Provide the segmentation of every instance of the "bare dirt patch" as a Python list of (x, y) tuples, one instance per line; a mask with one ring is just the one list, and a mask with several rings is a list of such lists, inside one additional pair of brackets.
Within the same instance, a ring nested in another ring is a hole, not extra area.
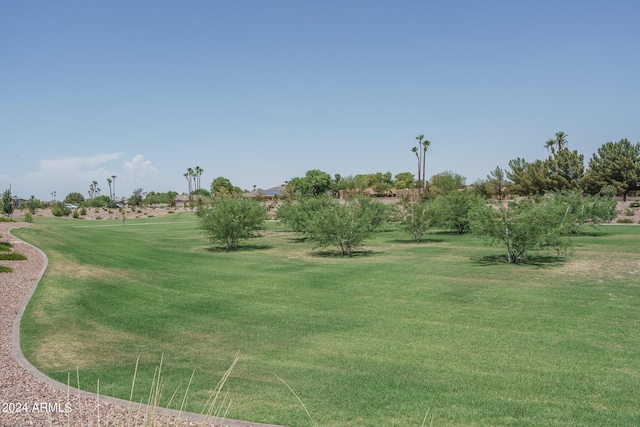
[(131, 362), (131, 354), (125, 350), (117, 351), (117, 349), (125, 349), (128, 343), (135, 342), (137, 338), (135, 334), (113, 330), (103, 325), (94, 324), (91, 331), (70, 327), (61, 328), (58, 332), (50, 335), (37, 346), (35, 357), (39, 366), (52, 370), (69, 369), (68, 364), (59, 362), (73, 360), (73, 369), (98, 366), (106, 363), (111, 364), (122, 362)]
[(570, 275), (583, 278), (595, 279), (601, 281), (606, 277), (609, 280), (629, 281), (629, 279), (637, 281), (640, 273), (640, 260), (636, 259), (612, 259), (607, 257), (599, 258), (590, 257), (592, 258), (579, 260), (571, 259), (561, 268), (557, 270), (556, 274), (563, 275)]
[(117, 269), (100, 267), (92, 265), (81, 264), (58, 255), (52, 251), (51, 258), (56, 260), (56, 262), (49, 264), (48, 271), (49, 274), (63, 276), (75, 279), (87, 280), (96, 279), (103, 279), (107, 277), (127, 278), (132, 276), (128, 273)]

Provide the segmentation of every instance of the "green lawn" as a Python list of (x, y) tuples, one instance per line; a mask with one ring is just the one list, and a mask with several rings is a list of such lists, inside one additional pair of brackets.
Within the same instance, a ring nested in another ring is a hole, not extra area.
[(545, 253), (528, 264), (507, 265), (502, 248), (486, 246), (472, 237), (432, 232), (419, 244), (410, 243), (408, 237), (391, 226), (370, 241), (365, 249), (351, 258), (334, 256), (329, 250), (315, 250), (279, 225), (271, 223), (265, 237), (249, 242), (243, 250), (229, 253), (210, 247), (192, 214), (174, 214), (164, 217), (126, 222), (40, 219), (36, 227), (13, 231), (16, 235), (42, 248), (50, 259), (49, 268), (24, 317), (21, 331), (24, 354), (40, 369), (64, 383), (79, 370), (81, 387), (95, 392), (100, 379), (100, 393), (129, 398), (136, 359), (140, 357), (134, 401), (146, 401), (154, 371), (163, 354), (164, 404), (179, 387), (173, 406), (178, 407), (194, 369), (195, 373), (188, 395), (189, 410), (200, 412), (208, 395), (239, 351), (241, 358), (227, 384), (232, 402), (228, 417), (291, 426), (312, 425), (300, 403), (275, 374), (293, 388), (320, 426), (420, 426), (428, 408), (435, 415), (433, 426), (529, 426), (640, 425), (640, 260), (638, 256), (640, 226), (608, 226), (599, 233), (574, 238), (573, 255), (564, 259)]

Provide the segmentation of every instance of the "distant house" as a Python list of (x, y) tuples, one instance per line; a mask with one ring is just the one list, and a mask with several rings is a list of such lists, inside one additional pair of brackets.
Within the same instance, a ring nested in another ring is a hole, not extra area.
[(12, 204), (14, 208), (19, 209), (23, 207), (21, 206), (24, 206), (27, 201), (27, 200), (17, 197), (12, 197)]
[(175, 205), (178, 207), (182, 207), (187, 208), (190, 204), (191, 203), (197, 204), (200, 199), (202, 196), (198, 194), (192, 195), (190, 196), (186, 194), (180, 194), (182, 195), (177, 195), (175, 198)]
[(260, 197), (268, 199), (272, 199), (275, 197), (280, 198), (284, 192), (287, 186), (277, 186), (265, 190), (261, 189), (256, 189), (250, 192), (244, 193), (243, 197), (253, 198)]

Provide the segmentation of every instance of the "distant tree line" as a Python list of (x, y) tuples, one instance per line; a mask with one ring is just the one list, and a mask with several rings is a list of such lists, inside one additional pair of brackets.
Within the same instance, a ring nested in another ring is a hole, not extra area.
[(584, 165), (584, 156), (567, 148), (567, 134), (558, 131), (555, 139), (550, 139), (545, 146), (552, 151), (548, 158), (528, 162), (521, 158), (511, 160), (506, 171), (498, 167), (491, 172), (486, 179), (475, 183), (478, 192), (491, 196), (517, 195), (522, 196), (542, 195), (551, 191), (571, 190), (575, 189), (592, 195), (619, 196), (625, 201), (628, 196), (637, 194), (640, 189), (640, 143), (633, 144), (626, 139), (603, 144), (591, 158), (586, 169)]

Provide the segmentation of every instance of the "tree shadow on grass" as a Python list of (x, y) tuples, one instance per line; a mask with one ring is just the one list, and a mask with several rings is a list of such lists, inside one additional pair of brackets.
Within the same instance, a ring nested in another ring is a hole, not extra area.
[(263, 250), (272, 249), (274, 245), (268, 245), (264, 244), (260, 245), (256, 244), (244, 244), (246, 245), (241, 245), (234, 249), (229, 250), (226, 246), (211, 246), (204, 249), (210, 252), (231, 252), (229, 253), (236, 252), (241, 252)]
[(429, 231), (429, 234), (436, 235), (455, 236), (462, 236), (467, 234), (469, 233), (459, 233), (455, 231), (451, 230), (439, 230), (437, 231)]
[(307, 237), (303, 236), (296, 236), (298, 237), (293, 237), (286, 239), (289, 241), (293, 243), (305, 243), (308, 239)]
[(345, 255), (339, 254), (337, 250), (323, 250), (321, 251), (313, 251), (311, 254), (312, 257), (321, 258), (335, 258), (339, 259), (342, 258), (347, 259), (352, 258), (367, 257), (381, 253), (376, 251), (368, 250), (357, 250), (353, 251), (351, 255)]
[(601, 228), (592, 227), (592, 228), (578, 230), (577, 232), (570, 235), (572, 237), (578, 237), (582, 236), (593, 237), (597, 237), (606, 236), (610, 234), (605, 230)]
[(423, 237), (419, 242), (415, 242), (408, 238), (406, 239), (394, 239), (390, 240), (391, 243), (406, 244), (408, 244), (418, 246), (423, 244), (436, 243), (441, 243), (447, 241), (444, 239)]
[[(511, 265), (518, 266), (533, 266), (541, 268), (559, 267), (566, 263), (566, 257), (553, 255), (531, 255)], [(507, 258), (506, 254), (501, 254), (499, 255), (491, 255), (472, 257), (471, 259), (474, 264), (482, 266), (493, 266), (501, 264), (507, 264)]]

